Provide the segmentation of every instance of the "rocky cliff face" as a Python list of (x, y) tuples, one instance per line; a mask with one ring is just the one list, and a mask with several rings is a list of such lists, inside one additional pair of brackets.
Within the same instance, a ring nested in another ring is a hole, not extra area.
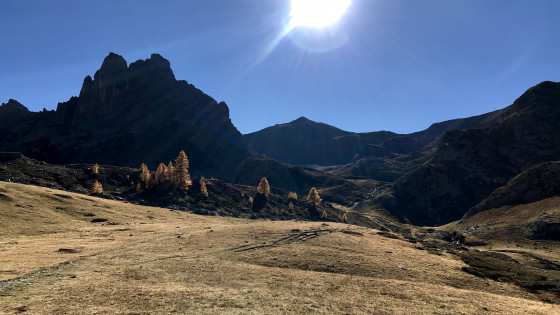
[(396, 202), (389, 208), (392, 212), (417, 224), (426, 224), (430, 225), (446, 223), (461, 218), (467, 210), (479, 203), (497, 188), (503, 185), (513, 177), (534, 165), (548, 161), (560, 160), (560, 83), (544, 82), (529, 90), (501, 113), (499, 121), (484, 128), (451, 131), (446, 133), (429, 161), (398, 179), (393, 186)]
[[(152, 169), (160, 162), (166, 162), (174, 158), (180, 150), (185, 150), (190, 158), (192, 171), (208, 176), (215, 176), (231, 179), (237, 165), (247, 154), (246, 145), (241, 135), (230, 121), (228, 106), (224, 103), (219, 103), (193, 86), (184, 81), (177, 81), (167, 60), (156, 53), (146, 60), (136, 61), (128, 66), (123, 57), (111, 53), (105, 59), (93, 78), (86, 77), (78, 97), (72, 97), (67, 102), (59, 103), (56, 111), (25, 114), (25, 121), (15, 124), (11, 131), (0, 131), (0, 151), (19, 151), (28, 156), (54, 163), (70, 163), (83, 162), (130, 166), (136, 166), (145, 161)], [(20, 108), (15, 111), (23, 115), (26, 109), (9, 102), (0, 109), (0, 120), (9, 118), (7, 109)]]

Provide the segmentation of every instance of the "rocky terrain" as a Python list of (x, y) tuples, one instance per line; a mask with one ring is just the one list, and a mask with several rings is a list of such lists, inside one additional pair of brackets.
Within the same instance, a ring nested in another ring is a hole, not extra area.
[[(192, 212), (198, 214), (270, 219), (279, 220), (294, 219), (332, 221), (343, 221), (357, 225), (388, 229), (398, 231), (403, 228), (389, 216), (371, 218), (343, 206), (362, 200), (373, 184), (369, 181), (347, 181), (330, 183), (327, 189), (318, 189), (324, 203), (316, 209), (309, 207), (306, 200), (307, 194), (298, 194), (297, 198), (288, 198), (289, 190), (273, 186), (268, 197), (259, 199), (256, 187), (261, 178), (256, 179), (248, 185), (233, 184), (216, 178), (204, 179), (209, 196), (201, 194), (199, 178), (193, 178), (193, 184), (183, 195), (173, 196), (167, 192), (159, 193), (137, 192), (137, 185), (140, 181), (141, 169), (106, 165), (99, 166), (98, 174), (93, 174), (93, 164), (71, 164), (60, 166), (28, 158), (18, 153), (0, 153), (0, 181), (11, 182), (40, 186), (60, 190), (61, 192), (68, 191), (145, 205), (165, 207), (172, 209)], [(103, 194), (93, 194), (92, 188), (95, 181), (101, 182), (103, 189)], [(324, 210), (327, 218), (319, 218)], [(288, 207), (291, 202), (294, 208)], [(342, 219), (343, 212), (347, 217)]]

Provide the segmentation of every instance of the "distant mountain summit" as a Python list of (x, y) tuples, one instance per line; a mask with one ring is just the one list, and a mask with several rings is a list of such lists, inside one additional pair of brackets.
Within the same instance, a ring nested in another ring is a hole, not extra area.
[(356, 154), (367, 149), (359, 138), (355, 133), (347, 132), (327, 124), (315, 122), (304, 117), (301, 117), (288, 123), (275, 125), (256, 132), (244, 135), (245, 139), (252, 150), (259, 154), (265, 155), (274, 159), (292, 164), (307, 165), (325, 165), (342, 164), (347, 163), (353, 159)]
[(409, 134), (398, 134), (387, 131), (357, 133), (345, 131), (327, 124), (315, 122), (305, 117), (301, 117), (288, 123), (275, 125), (255, 132), (244, 135), (250, 149), (259, 154), (284, 162), (300, 165), (332, 166), (350, 164), (341, 169), (336, 171), (339, 175), (351, 177), (368, 177), (376, 179), (386, 180), (385, 176), (380, 176), (376, 170), (379, 166), (379, 160), (370, 158), (386, 157), (396, 154), (406, 154), (418, 151), (428, 147), (436, 146), (440, 138), (449, 130), (479, 127), (485, 126), (496, 121), (500, 114), (500, 110), (489, 113), (467, 118), (451, 120), (434, 124), (425, 130)]
[(228, 106), (224, 103), (219, 103), (187, 82), (176, 80), (168, 61), (156, 53), (146, 60), (139, 60), (129, 65), (122, 56), (110, 52), (93, 78), (86, 76), (78, 97), (72, 97), (67, 102), (59, 103), (56, 111), (31, 113), (22, 105), (12, 100), (0, 107), (0, 121), (11, 121), (10, 130), (0, 128), (0, 151), (18, 151), (28, 156), (53, 163), (65, 163), (86, 162), (138, 167), (143, 161), (153, 168), (160, 162), (168, 162), (181, 150), (185, 150), (188, 154), (193, 170), (208, 176), (216, 176), (231, 179), (237, 165), (247, 154), (246, 146), (242, 136), (230, 121)]

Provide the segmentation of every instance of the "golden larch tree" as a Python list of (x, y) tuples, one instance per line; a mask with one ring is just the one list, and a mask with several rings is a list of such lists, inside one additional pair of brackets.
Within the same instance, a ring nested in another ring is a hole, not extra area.
[(290, 210), (294, 210), (294, 206), (292, 202), (291, 201), (288, 205), (288, 209)]
[(270, 192), (270, 187), (266, 177), (263, 177), (260, 182), (257, 188), (257, 192), (265, 196), (268, 196)]
[(207, 188), (205, 182), (205, 181), (201, 176), (199, 183), (200, 181), (200, 191), (203, 196), (208, 197), (208, 193)]
[(165, 178), (170, 182), (174, 181), (173, 180), (173, 175), (175, 167), (174, 167), (172, 162), (170, 161), (167, 167), (167, 172), (165, 174)]
[(93, 185), (92, 192), (95, 194), (101, 194), (103, 193), (103, 189), (102, 184), (98, 181), (96, 180)]
[(92, 174), (97, 175), (99, 171), (99, 166), (96, 162), (96, 164), (94, 164), (92, 170)]
[(148, 189), (152, 187), (152, 183), (153, 183), (152, 177), (146, 164), (142, 163), (140, 167), (141, 171), (140, 178), (141, 182), (143, 182)]
[(164, 181), (166, 176), (167, 168), (164, 163), (160, 163), (158, 166), (158, 167), (155, 174), (154, 179), (155, 184), (160, 184)]
[(307, 199), (308, 204), (312, 207), (315, 208), (320, 205), (320, 204), (322, 200), (319, 195), (315, 187), (312, 187), (309, 192)]
[(292, 199), (297, 200), (297, 193), (295, 192), (289, 192), (288, 195), (288, 199)]
[(348, 219), (346, 212), (343, 212), (342, 215), (340, 215), (338, 216), (340, 221), (347, 223)]
[(183, 190), (187, 190), (192, 183), (188, 170), (189, 166), (189, 162), (187, 156), (184, 151), (181, 151), (178, 156), (175, 160), (175, 167), (172, 176), (174, 185), (176, 189)]

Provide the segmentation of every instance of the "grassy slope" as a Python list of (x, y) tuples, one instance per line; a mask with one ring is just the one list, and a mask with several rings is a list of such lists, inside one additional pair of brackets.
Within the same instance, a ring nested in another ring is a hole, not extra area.
[[(33, 314), (54, 313), (90, 314), (120, 313), (124, 314), (191, 313), (260, 314), (266, 313), (383, 314), (408, 313), (471, 314), (484, 312), (551, 314), (560, 312), (558, 305), (539, 302), (542, 296), (526, 292), (515, 285), (478, 278), (461, 271), (464, 263), (453, 255), (438, 256), (416, 249), (414, 244), (398, 239), (385, 238), (376, 234), (376, 230), (334, 223), (255, 220), (202, 216), (159, 208), (141, 206), (20, 184), (0, 183), (0, 313), (16, 313), (22, 311)], [(107, 218), (106, 223), (91, 223), (92, 218)]]
[(528, 247), (528, 246), (547, 249), (556, 253), (560, 258), (560, 251), (558, 251), (558, 242), (553, 241), (541, 240), (536, 241), (542, 246), (533, 246), (534, 241), (527, 239), (526, 235), (530, 224), (542, 217), (549, 217), (552, 222), (560, 222), (560, 197), (557, 196), (541, 200), (536, 202), (514, 206), (506, 206), (494, 209), (486, 210), (464, 220), (449, 224), (448, 227), (457, 230), (466, 235), (472, 236), (489, 241), (493, 246), (506, 246), (517, 243), (517, 247)]

